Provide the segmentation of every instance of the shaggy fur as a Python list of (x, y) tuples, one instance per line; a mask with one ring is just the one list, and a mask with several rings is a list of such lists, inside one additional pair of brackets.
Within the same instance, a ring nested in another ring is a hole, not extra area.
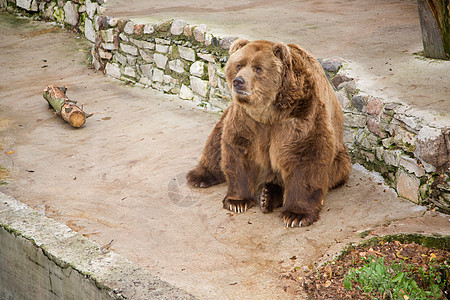
[(228, 185), (228, 192), (223, 201), (223, 208), (241, 213), (259, 202), (263, 212), (271, 212), (274, 208), (282, 206), (282, 215), (285, 225), (289, 227), (310, 225), (317, 220), (325, 196), (329, 190), (342, 184), (347, 181), (351, 168), (350, 158), (346, 147), (343, 142), (343, 115), (333, 90), (324, 73), (320, 64), (308, 53), (296, 45), (261, 41), (236, 40), (229, 51), (231, 55), (226, 68), (226, 77), (233, 95), (233, 101), (209, 136), (198, 166), (187, 174), (187, 180), (190, 185), (204, 188), (226, 181)]

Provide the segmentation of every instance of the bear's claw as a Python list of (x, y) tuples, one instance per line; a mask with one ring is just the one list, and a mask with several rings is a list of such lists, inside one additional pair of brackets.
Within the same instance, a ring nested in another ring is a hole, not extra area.
[(291, 212), (286, 211), (282, 213), (282, 217), (284, 225), (288, 228), (291, 227), (291, 228), (296, 227), (303, 227), (308, 226), (315, 222), (316, 221), (318, 217), (314, 217), (314, 215), (300, 214), (293, 213)]
[(272, 208), (270, 204), (270, 192), (268, 188), (266, 187), (265, 186), (262, 190), (260, 197), (260, 209), (261, 209), (263, 213), (268, 213), (272, 212)]
[(255, 204), (253, 200), (246, 200), (248, 199), (240, 200), (230, 199), (226, 197), (223, 201), (223, 207), (226, 209), (236, 213), (242, 213), (246, 211), (250, 208), (254, 206)]

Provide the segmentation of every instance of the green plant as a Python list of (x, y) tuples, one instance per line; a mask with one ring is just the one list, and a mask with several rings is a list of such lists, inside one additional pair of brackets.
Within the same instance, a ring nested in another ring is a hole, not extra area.
[(422, 267), (415, 269), (410, 265), (395, 261), (390, 264), (386, 264), (383, 258), (368, 257), (364, 265), (358, 269), (352, 268), (344, 278), (343, 282), (346, 289), (351, 291), (355, 287), (374, 299), (444, 299), (443, 290), (446, 286), (449, 266), (445, 265), (439, 265), (432, 262), (426, 268)]

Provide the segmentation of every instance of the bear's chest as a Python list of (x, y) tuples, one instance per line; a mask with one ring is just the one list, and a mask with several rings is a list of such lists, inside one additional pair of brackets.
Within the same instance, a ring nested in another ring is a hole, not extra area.
[(254, 154), (252, 158), (256, 163), (265, 169), (276, 173), (280, 171), (279, 163), (280, 159), (280, 155), (282, 155), (282, 150), (285, 145), (289, 143), (289, 130), (282, 124), (277, 124), (275, 125), (269, 125), (259, 126), (255, 131), (250, 138), (252, 151)]

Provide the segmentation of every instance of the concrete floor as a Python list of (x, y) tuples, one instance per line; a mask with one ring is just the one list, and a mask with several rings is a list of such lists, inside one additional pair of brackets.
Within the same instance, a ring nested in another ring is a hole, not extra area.
[[(347, 242), (360, 240), (357, 233), (372, 228), (377, 235), (398, 232), (416, 232), (450, 234), (449, 217), (425, 211), (420, 207), (399, 198), (371, 175), (355, 166), (347, 185), (328, 194), (320, 221), (309, 228), (284, 229), (278, 211), (266, 216), (254, 208), (243, 214), (236, 215), (220, 208), (227, 187), (223, 185), (204, 190), (193, 189), (186, 186), (184, 176), (196, 163), (208, 135), (218, 116), (195, 108), (191, 103), (147, 89), (126, 86), (88, 68), (85, 64), (88, 49), (86, 43), (75, 35), (44, 24), (17, 19), (2, 13), (0, 19), (0, 164), (10, 170), (9, 184), (0, 187), (0, 191), (17, 199), (102, 245), (110, 243), (113, 250), (168, 282), (204, 299), (230, 299), (295, 298), (296, 287), (281, 275), (296, 266), (302, 267), (336, 254)], [(85, 111), (95, 113), (82, 129), (73, 129), (52, 113), (42, 96), (43, 89), (49, 83), (69, 86), (68, 96), (84, 104)]]

